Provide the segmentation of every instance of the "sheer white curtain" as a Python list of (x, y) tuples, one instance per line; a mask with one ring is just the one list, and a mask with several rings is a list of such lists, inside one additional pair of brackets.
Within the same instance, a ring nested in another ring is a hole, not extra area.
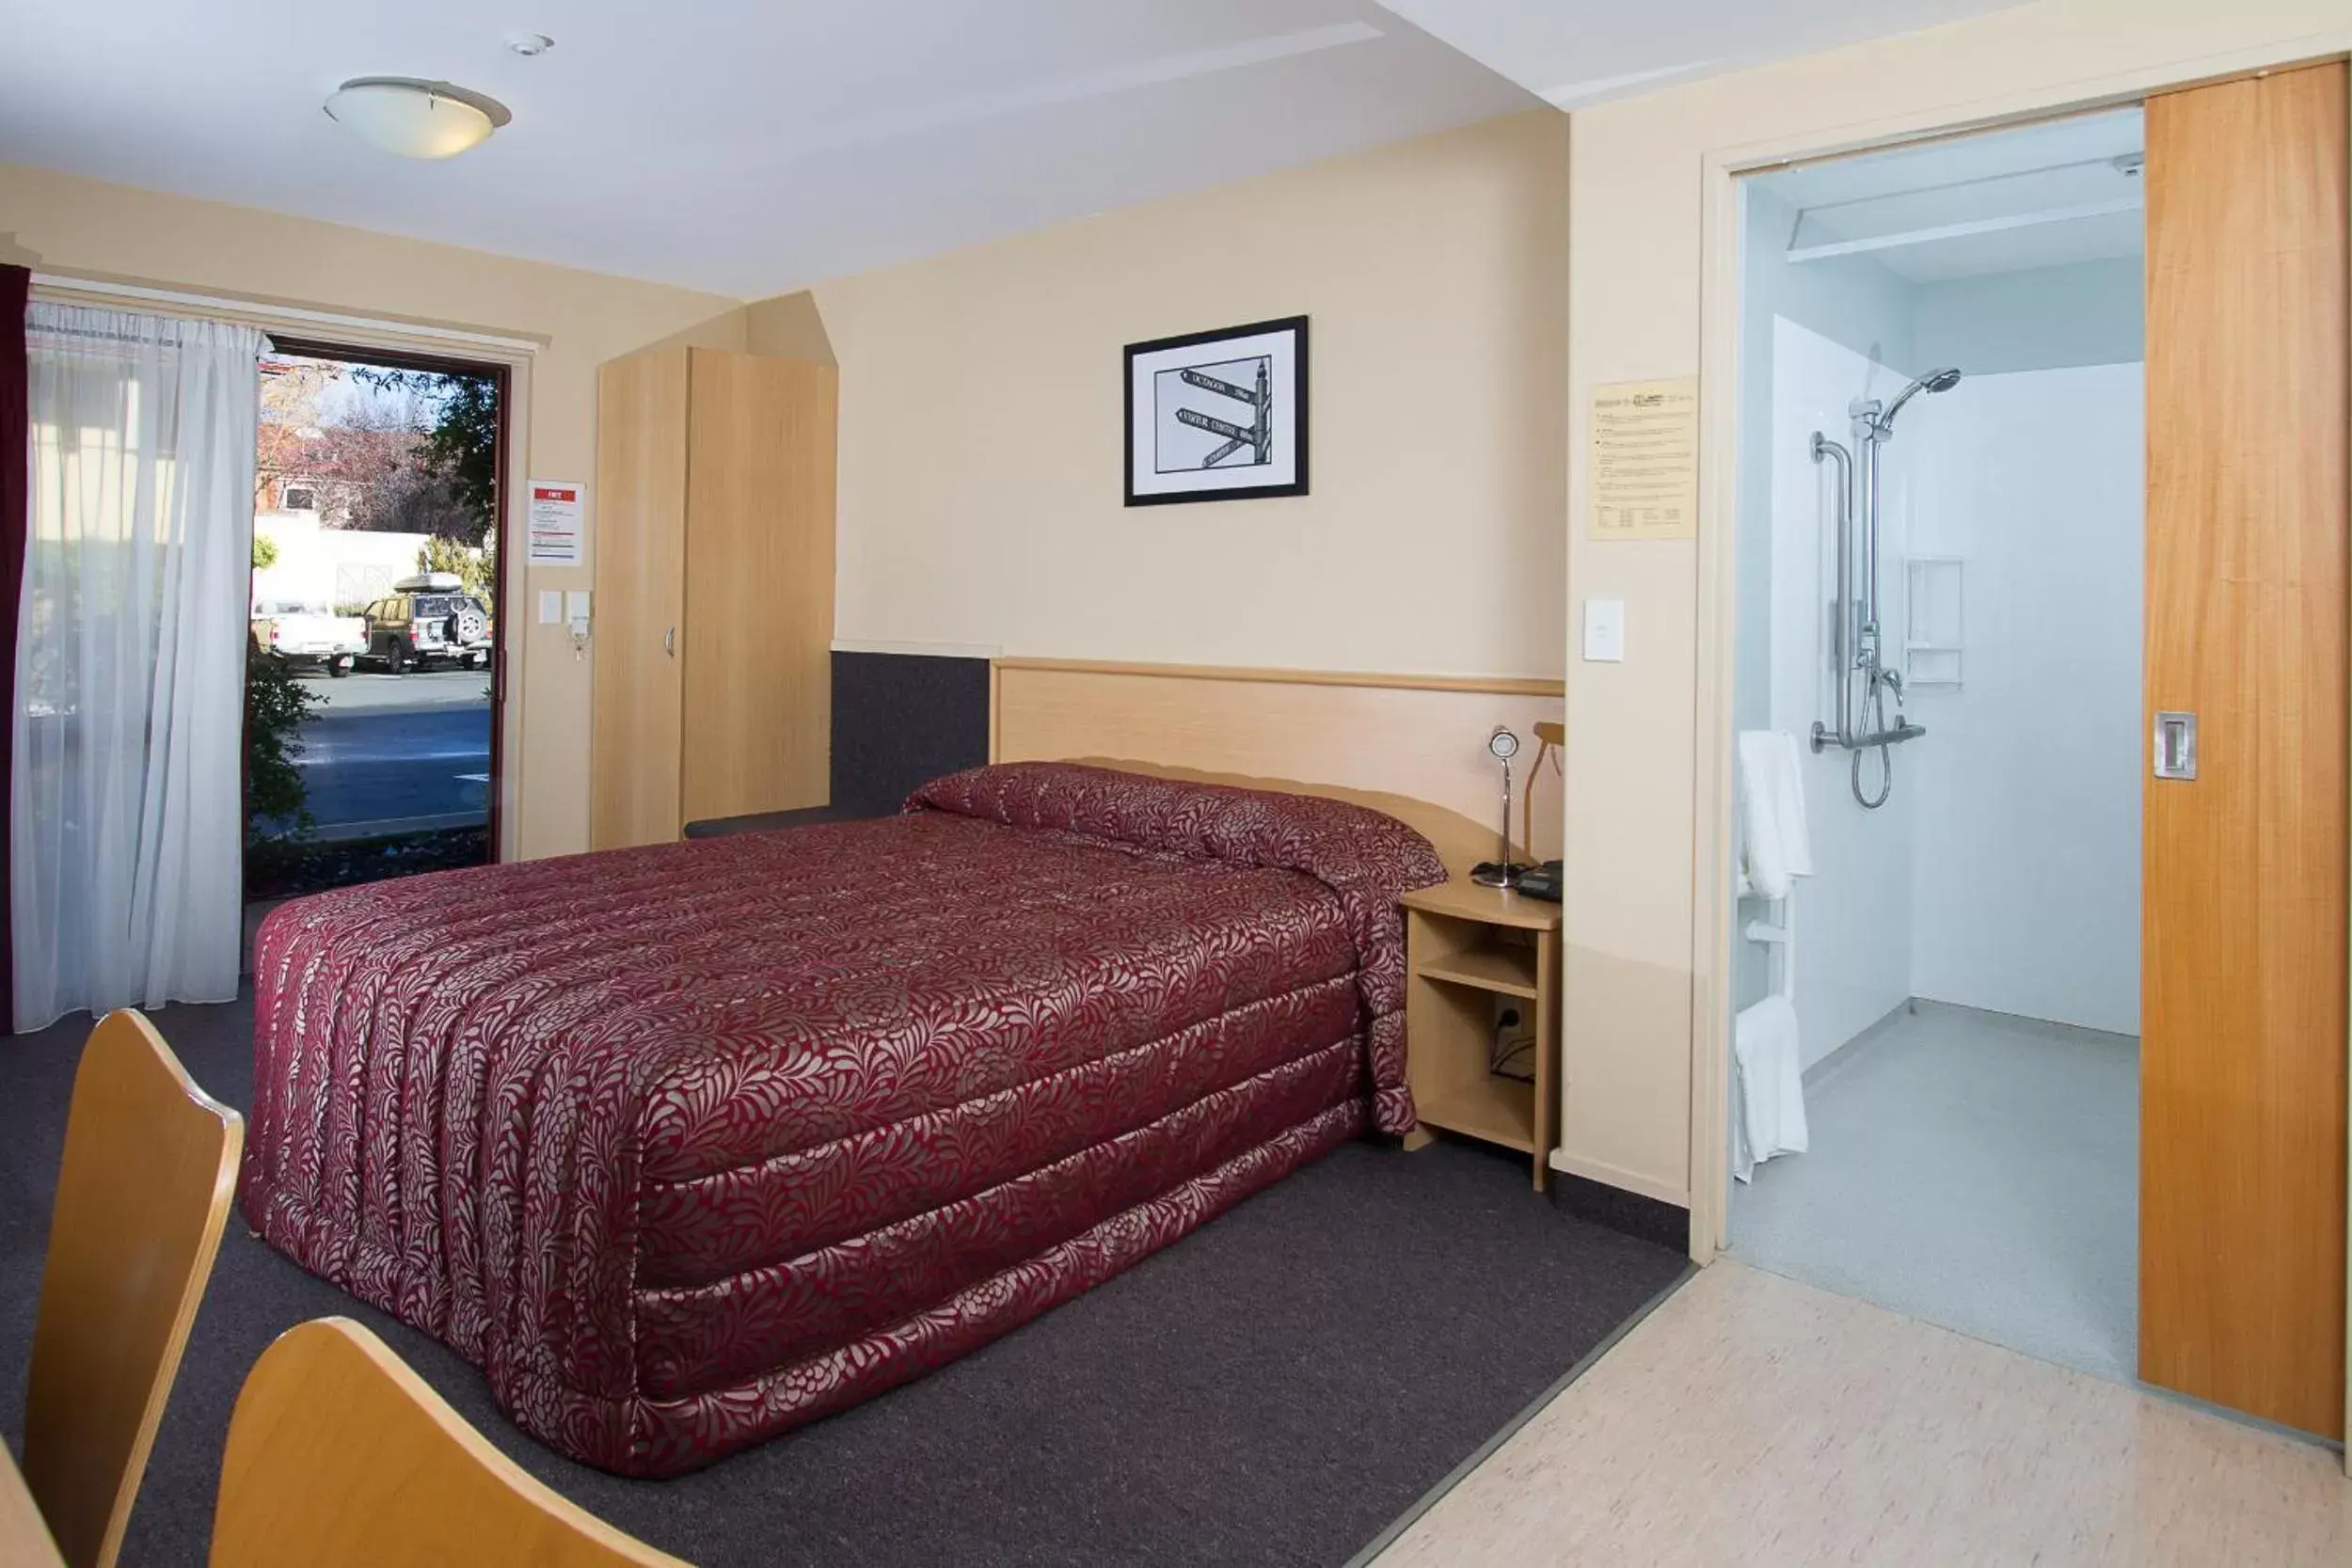
[(10, 812), (15, 1028), (36, 1029), (72, 1010), (234, 998), (240, 967), (243, 677), (248, 602), (261, 332), (238, 325), (35, 303), (27, 317), (30, 513), (18, 645)]

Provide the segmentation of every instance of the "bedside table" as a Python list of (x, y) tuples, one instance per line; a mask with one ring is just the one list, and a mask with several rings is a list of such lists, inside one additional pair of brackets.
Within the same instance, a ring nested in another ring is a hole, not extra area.
[[(1407, 1074), (1421, 1127), (1404, 1140), (1408, 1150), (1428, 1146), (1437, 1128), (1515, 1148), (1532, 1156), (1534, 1189), (1546, 1190), (1558, 1117), (1559, 1006), (1561, 906), (1459, 879), (1404, 895), (1407, 938)], [(1533, 1023), (1532, 1082), (1495, 1073), (1492, 1063), (1498, 997), (1517, 1003)]]

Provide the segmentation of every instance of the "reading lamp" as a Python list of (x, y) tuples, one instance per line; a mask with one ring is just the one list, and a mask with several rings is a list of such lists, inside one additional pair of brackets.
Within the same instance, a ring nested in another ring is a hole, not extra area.
[(1519, 749), (1519, 738), (1508, 728), (1498, 724), (1491, 733), (1486, 749), (1502, 764), (1502, 821), (1498, 862), (1478, 863), (1471, 871), (1471, 880), (1484, 885), (1508, 889), (1526, 867), (1514, 862), (1511, 831), (1513, 806), (1511, 763)]
[[(1474, 865), (1470, 879), (1483, 885), (1510, 889), (1530, 866), (1513, 861), (1511, 778), (1511, 765), (1520, 747), (1518, 736), (1506, 727), (1497, 726), (1488, 738), (1487, 750), (1502, 766), (1502, 816), (1499, 861)], [(1547, 757), (1555, 757), (1565, 742), (1565, 725), (1550, 721), (1538, 721), (1534, 727), (1540, 749), (1527, 779), (1522, 816), (1533, 845), (1533, 800), (1534, 784)]]

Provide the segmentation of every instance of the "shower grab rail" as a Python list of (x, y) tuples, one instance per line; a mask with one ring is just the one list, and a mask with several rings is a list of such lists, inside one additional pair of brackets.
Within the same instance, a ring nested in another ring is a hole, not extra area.
[[(1816, 466), (1834, 459), (1838, 468), (1836, 524), (1838, 593), (1831, 626), (1833, 668), (1836, 671), (1836, 728), (1816, 720), (1810, 727), (1810, 749), (1816, 755), (1832, 746), (1858, 753), (1918, 738), (1927, 733), (1924, 726), (1899, 716), (1898, 725), (1856, 734), (1853, 677), (1859, 673), (1866, 683), (1862, 707), (1867, 713), (1879, 682), (1895, 679), (1880, 673), (1875, 586), (1876, 566), (1877, 440), (1856, 421), (1865, 451), (1867, 503), (1872, 513), (1864, 544), (1862, 566), (1870, 589), (1857, 594), (1853, 508), (1854, 458), (1847, 447), (1818, 431), (1811, 434), (1808, 452)], [(1872, 432), (1882, 430), (1876, 404), (1869, 404)]]

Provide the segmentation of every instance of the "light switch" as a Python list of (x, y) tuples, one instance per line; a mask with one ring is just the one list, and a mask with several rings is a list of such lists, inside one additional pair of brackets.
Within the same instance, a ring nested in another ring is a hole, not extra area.
[(584, 620), (591, 615), (591, 592), (587, 590), (567, 590), (564, 594), (566, 618), (575, 622)]
[(560, 625), (564, 619), (562, 591), (544, 588), (537, 594), (537, 622), (543, 625)]
[(1625, 602), (1621, 599), (1588, 599), (1584, 603), (1583, 659), (1596, 662), (1620, 662), (1624, 660), (1625, 639)]

